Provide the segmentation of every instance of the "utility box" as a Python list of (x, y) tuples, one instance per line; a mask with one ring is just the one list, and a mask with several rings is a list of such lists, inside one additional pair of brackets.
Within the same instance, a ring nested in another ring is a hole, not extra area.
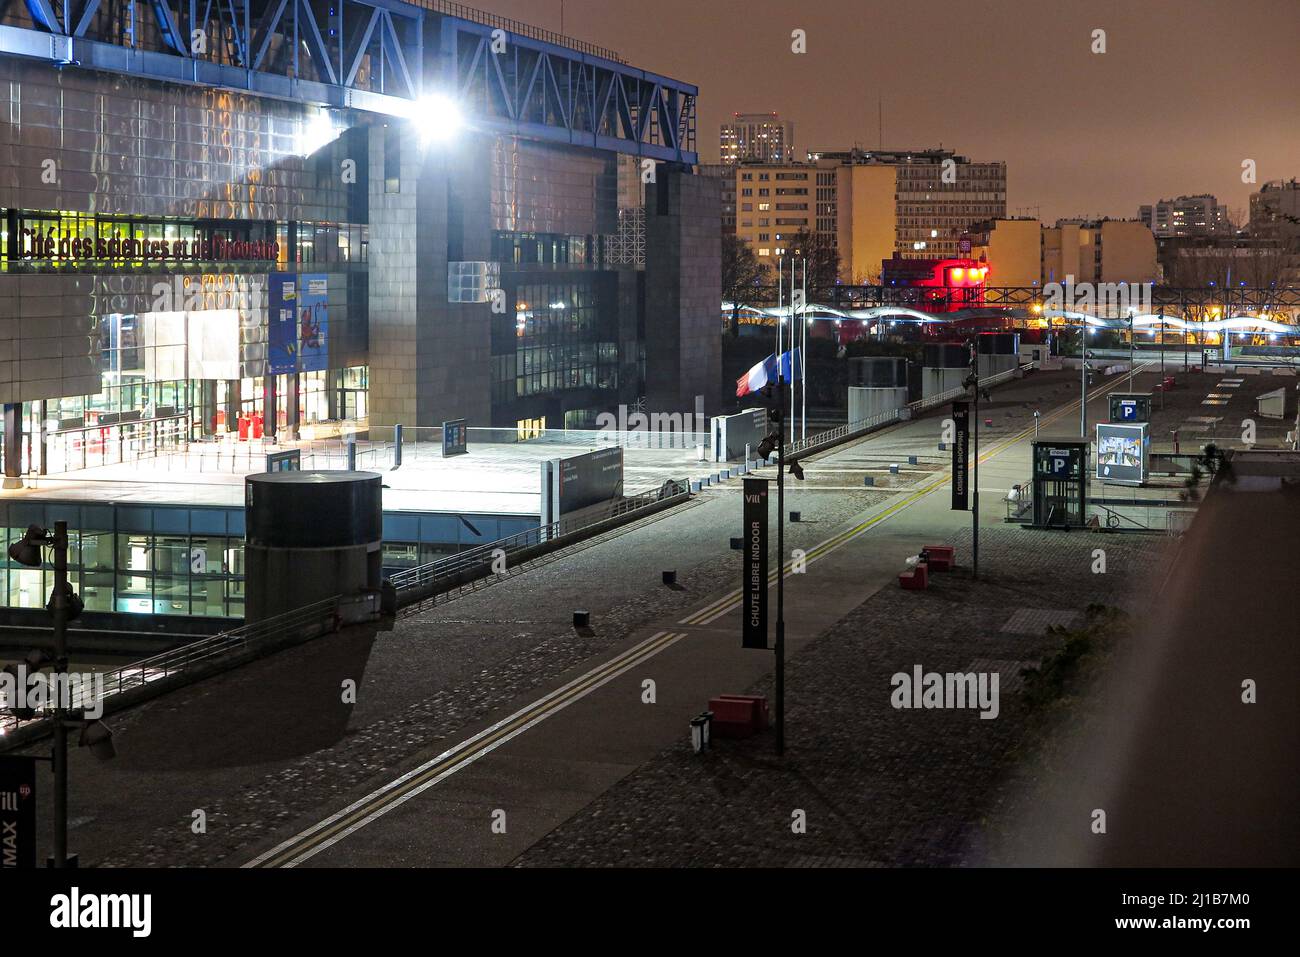
[(253, 623), (333, 597), (351, 598), (380, 588), (382, 572), (382, 477), (376, 473), (353, 471), (286, 471), (246, 476), (246, 622)]

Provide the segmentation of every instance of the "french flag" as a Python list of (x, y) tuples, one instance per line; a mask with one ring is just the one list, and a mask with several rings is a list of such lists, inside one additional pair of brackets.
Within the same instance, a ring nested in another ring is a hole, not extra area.
[[(736, 396), (741, 397), (761, 390), (771, 382), (776, 381), (778, 374), (778, 358), (774, 353), (756, 364), (743, 376), (738, 379)], [(780, 354), (779, 377), (786, 382), (793, 382), (798, 375), (800, 367), (800, 349), (796, 349)]]

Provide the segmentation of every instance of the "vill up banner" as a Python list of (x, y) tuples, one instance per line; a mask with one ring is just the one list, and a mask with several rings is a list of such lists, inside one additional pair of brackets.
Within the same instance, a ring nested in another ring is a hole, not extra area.
[(968, 452), (970, 431), (969, 404), (965, 402), (953, 402), (953, 416), (955, 426), (952, 453), (952, 493), (951, 510), (969, 510)]
[(768, 535), (769, 527), (768, 510), (769, 479), (748, 479), (744, 480), (743, 499), (743, 552), (744, 556), (741, 588), (743, 597), (742, 612), (742, 647), (747, 648), (767, 649), (768, 644), (767, 608), (768, 602)]

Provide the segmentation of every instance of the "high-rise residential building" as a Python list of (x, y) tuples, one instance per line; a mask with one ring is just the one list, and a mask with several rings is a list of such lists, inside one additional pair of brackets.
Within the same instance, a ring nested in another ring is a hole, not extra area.
[(792, 120), (782, 120), (776, 112), (753, 114), (734, 113), (732, 121), (723, 123), (720, 128), (720, 152), (722, 165), (733, 165), (747, 161), (771, 164), (787, 163), (795, 160), (794, 143), (794, 125)]
[(1224, 235), (1233, 231), (1227, 207), (1218, 203), (1217, 197), (1208, 193), (1189, 196), (1180, 196), (1175, 199), (1162, 199), (1153, 205), (1143, 205), (1139, 207), (1138, 219), (1147, 225), (1156, 236), (1161, 238), (1206, 235)]
[(1042, 226), (1036, 219), (995, 219), (972, 227), (972, 257), (986, 260), (989, 270), (986, 285), (1028, 287), (1069, 280), (1076, 283), (1128, 282), (1133, 283), (1158, 281), (1160, 277), (1155, 237), (1143, 222), (1134, 220), (1060, 221), (1053, 227)]
[(1043, 227), (1036, 218), (1012, 218), (992, 220), (973, 225), (971, 229), (972, 243), (971, 257), (985, 260), (989, 269), (986, 286), (1027, 287), (1040, 285), (1042, 280), (1042, 263)]
[(1070, 276), (1075, 283), (1155, 282), (1160, 280), (1155, 239), (1150, 229), (1140, 220), (1059, 220), (1054, 227), (1044, 227), (1042, 241), (1042, 282), (1065, 282)]
[(734, 234), (736, 230), (736, 179), (734, 167), (726, 164), (702, 164), (696, 168), (699, 175), (718, 180), (721, 185), (721, 224), (723, 234)]
[(772, 164), (745, 163), (736, 167), (736, 234), (750, 243), (760, 258), (782, 256), (791, 235), (803, 229), (837, 249), (841, 262), (840, 278), (847, 282), (875, 281), (880, 275), (882, 262), (898, 254), (904, 258), (928, 259), (959, 256), (961, 240), (974, 222), (1006, 216), (1006, 163), (976, 163), (947, 150), (875, 151), (855, 150), (811, 152), (806, 163)]
[(1292, 243), (1300, 243), (1300, 181), (1294, 178), (1289, 181), (1269, 181), (1250, 197), (1250, 231), (1252, 236)]

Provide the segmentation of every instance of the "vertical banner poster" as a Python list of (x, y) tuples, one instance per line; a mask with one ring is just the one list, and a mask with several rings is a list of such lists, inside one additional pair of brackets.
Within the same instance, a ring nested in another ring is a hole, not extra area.
[(447, 457), (467, 453), (467, 419), (460, 419), (444, 421), (442, 427), (443, 446), (442, 451), (443, 457)]
[(272, 375), (291, 374), (298, 371), (297, 360), (298, 343), (297, 334), (297, 278), (295, 274), (278, 272), (270, 274), (268, 284), (268, 331), (267, 372)]
[(36, 868), (36, 759), (32, 757), (0, 756), (0, 869)]
[(324, 275), (305, 275), (300, 278), (297, 309), (299, 318), (297, 334), (300, 360), (299, 371), (320, 371), (328, 368), (328, 278)]
[(767, 607), (768, 603), (768, 542), (769, 522), (768, 513), (769, 479), (748, 479), (744, 480), (743, 499), (743, 552), (744, 556), (741, 588), (743, 597), (742, 612), (742, 647), (747, 648), (767, 649), (768, 645)]
[(970, 421), (969, 404), (965, 402), (954, 402), (952, 415), (955, 427), (952, 451), (952, 483), (951, 510), (969, 510), (968, 455), (970, 431)]

